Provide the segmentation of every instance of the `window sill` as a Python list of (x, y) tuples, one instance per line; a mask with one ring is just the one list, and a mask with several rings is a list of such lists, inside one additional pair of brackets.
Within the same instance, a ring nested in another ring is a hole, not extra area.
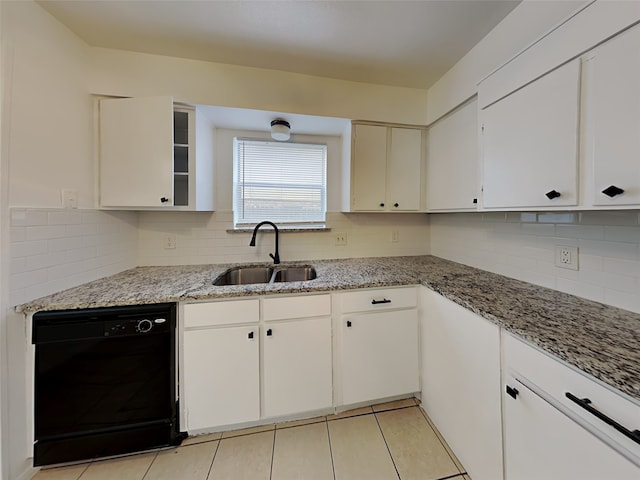
[[(331, 227), (292, 227), (282, 226), (284, 227), (278, 227), (279, 234), (280, 233), (321, 232), (326, 232), (331, 231)], [(231, 229), (227, 229), (226, 232), (231, 234), (240, 233), (253, 233), (254, 228), (247, 228), (243, 227), (241, 228)], [(274, 231), (272, 227), (267, 227), (260, 231), (263, 232), (267, 232)]]

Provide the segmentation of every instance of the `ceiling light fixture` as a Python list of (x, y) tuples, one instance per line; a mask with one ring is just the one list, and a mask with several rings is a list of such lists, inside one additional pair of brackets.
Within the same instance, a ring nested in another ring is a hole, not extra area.
[(271, 135), (274, 140), (281, 141), (285, 141), (289, 140), (290, 136), (290, 124), (286, 120), (280, 119), (276, 119), (271, 122)]

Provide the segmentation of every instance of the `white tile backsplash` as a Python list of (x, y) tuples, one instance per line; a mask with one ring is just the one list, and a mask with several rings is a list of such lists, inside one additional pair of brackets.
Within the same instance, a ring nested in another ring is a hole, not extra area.
[[(430, 254), (634, 311), (640, 312), (640, 213), (627, 211), (567, 213), (500, 212), (446, 214), (346, 214), (334, 212), (326, 214), (329, 231), (282, 233), (280, 237), (280, 254), (283, 261), (379, 256), (417, 255)], [(260, 234), (255, 248), (249, 247), (250, 233), (229, 233), (233, 220), (232, 212), (109, 212), (88, 210), (34, 209), (14, 208), (11, 212), (11, 267), (10, 296), (12, 304), (21, 303), (139, 265), (168, 265), (270, 261), (268, 254), (273, 252), (273, 234), (266, 231)], [(578, 245), (580, 270), (575, 271), (554, 267), (554, 245)], [(347, 233), (347, 246), (335, 246), (336, 232)], [(176, 249), (164, 249), (167, 235), (176, 237)], [(399, 242), (391, 242), (394, 229), (398, 231)]]
[[(216, 213), (168, 212), (139, 212), (139, 233), (140, 237), (138, 257), (139, 265), (160, 265), (253, 262), (270, 261), (269, 254), (273, 252), (274, 244), (273, 234), (264, 229), (259, 233), (255, 248), (249, 246), (251, 233), (228, 233), (233, 224), (232, 212), (221, 211)], [(280, 255), (282, 261), (379, 256), (423, 255), (429, 253), (429, 220), (427, 214), (348, 214), (329, 212), (327, 216), (327, 226), (332, 230), (317, 232), (283, 232), (280, 236)], [(347, 233), (347, 246), (336, 246), (334, 237), (337, 232)], [(165, 239), (169, 235), (176, 237), (176, 249), (164, 249)], [(398, 230), (399, 242), (392, 242), (392, 230)]]
[(138, 232), (137, 227), (137, 214), (133, 212), (109, 212), (77, 210), (12, 208), (11, 212), (10, 247), (11, 269), (9, 286), (11, 306), (131, 268), (137, 265)]
[[(640, 313), (640, 214), (636, 211), (601, 211), (573, 213), (503, 213), (499, 212), (431, 215), (430, 220), (431, 244), (431, 254), (515, 278), (630, 310)], [(570, 245), (579, 247), (579, 271), (575, 271), (554, 267), (554, 245)]]

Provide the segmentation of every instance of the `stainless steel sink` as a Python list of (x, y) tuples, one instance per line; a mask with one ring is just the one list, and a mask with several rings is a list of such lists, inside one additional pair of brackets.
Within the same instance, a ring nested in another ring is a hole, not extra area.
[(272, 282), (281, 282), (304, 281), (313, 280), (317, 276), (315, 268), (311, 266), (293, 266), (275, 270)]
[(268, 283), (271, 279), (273, 272), (273, 268), (269, 267), (233, 267), (224, 272), (213, 281), (213, 285), (219, 286), (252, 284), (261, 283)]
[(256, 267), (234, 267), (227, 270), (220, 275), (213, 281), (213, 285), (218, 286), (222, 286), (284, 282), (301, 281), (305, 281), (315, 279), (317, 275), (315, 268), (311, 266), (305, 265), (303, 266), (296, 266)]

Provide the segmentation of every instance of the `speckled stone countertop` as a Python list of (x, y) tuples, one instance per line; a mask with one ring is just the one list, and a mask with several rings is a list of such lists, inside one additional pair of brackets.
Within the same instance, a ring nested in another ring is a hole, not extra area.
[(431, 256), (389, 257), (291, 262), (282, 265), (312, 264), (316, 268), (317, 278), (311, 281), (217, 287), (211, 284), (214, 279), (232, 265), (216, 265), (139, 267), (18, 306), (16, 310), (20, 312), (101, 307), (105, 306), (200, 300), (253, 295), (343, 290), (347, 289), (401, 285), (422, 284), (611, 386), (623, 392), (640, 404), (640, 315), (627, 311)]

